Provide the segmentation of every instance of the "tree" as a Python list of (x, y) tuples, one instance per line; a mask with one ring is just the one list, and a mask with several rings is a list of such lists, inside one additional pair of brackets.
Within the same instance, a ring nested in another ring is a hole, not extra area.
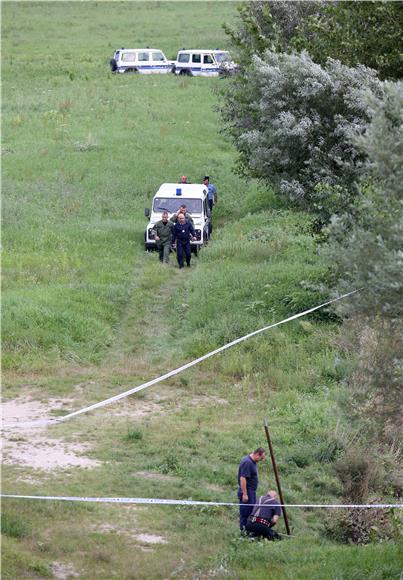
[(325, 8), (315, 14), (310, 15), (293, 37), (291, 43), (292, 47), (298, 50), (306, 49), (315, 62), (324, 64), (329, 56), (339, 60), (349, 66), (363, 64), (378, 71), (380, 79), (402, 79), (403, 65), (402, 53), (403, 49), (401, 32), (403, 24), (403, 2), (375, 1), (345, 1), (327, 3)]
[(370, 118), (370, 106), (362, 96), (363, 88), (382, 96), (382, 88), (375, 72), (365, 67), (348, 68), (337, 61), (329, 59), (324, 67), (314, 63), (306, 52), (299, 55), (266, 51), (262, 58), (255, 56), (249, 69), (244, 71), (242, 77), (233, 81), (226, 91), (221, 111), (227, 128), (240, 154), (239, 171), (245, 175), (251, 175), (274, 185), (278, 194), (289, 203), (316, 214), (321, 223), (326, 223), (333, 213), (342, 213), (359, 193), (357, 184), (366, 154), (347, 138), (353, 129), (357, 135), (364, 131)]
[(336, 294), (346, 289), (364, 287), (365, 291), (339, 307), (346, 314), (359, 314), (369, 316), (380, 315), (393, 321), (398, 319), (401, 312), (401, 291), (403, 280), (403, 202), (401, 185), (403, 181), (403, 83), (384, 82), (384, 98), (377, 98), (373, 93), (367, 93), (365, 97), (371, 118), (371, 123), (363, 134), (351, 130), (350, 140), (366, 157), (363, 175), (359, 189), (361, 194), (347, 213), (333, 218), (328, 229), (329, 239), (324, 252), (332, 265), (334, 285), (333, 289)]
[(382, 79), (402, 79), (402, 44), (403, 2), (373, 1), (360, 2), (356, 1), (271, 1), (257, 0), (241, 4), (239, 8), (239, 22), (237, 27), (223, 26), (231, 39), (241, 65), (248, 67), (252, 54), (263, 55), (266, 50), (291, 53), (306, 50), (315, 62), (324, 66), (328, 58), (336, 59), (351, 67), (361, 64), (378, 71), (378, 76)]
[(237, 27), (224, 25), (224, 29), (229, 36), (236, 50), (241, 65), (249, 66), (253, 53), (262, 56), (266, 50), (281, 52), (287, 52), (291, 41), (300, 31), (310, 16), (317, 15), (326, 2), (321, 1), (277, 1), (257, 0), (250, 2), (244, 2), (238, 6), (239, 20)]

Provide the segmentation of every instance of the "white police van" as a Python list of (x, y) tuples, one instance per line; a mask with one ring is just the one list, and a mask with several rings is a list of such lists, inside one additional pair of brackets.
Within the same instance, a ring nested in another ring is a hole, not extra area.
[(191, 50), (183, 49), (178, 52), (176, 60), (174, 64), (174, 72), (178, 75), (201, 76), (213, 76), (226, 75), (234, 73), (236, 69), (236, 64), (232, 61), (229, 52), (217, 49), (211, 50), (205, 49)]
[(197, 254), (201, 246), (207, 244), (212, 230), (210, 210), (208, 204), (207, 188), (202, 184), (187, 184), (163, 183), (153, 198), (153, 204), (150, 212), (149, 208), (145, 208), (145, 216), (149, 218), (149, 223), (144, 235), (145, 245), (145, 250), (152, 250), (156, 249), (155, 235), (153, 227), (157, 222), (161, 220), (163, 211), (167, 211), (170, 219), (178, 211), (180, 206), (184, 204), (187, 208), (187, 212), (192, 216), (196, 236), (196, 240), (191, 242), (191, 248), (193, 252)]
[(151, 73), (162, 74), (171, 73), (173, 68), (173, 62), (167, 60), (165, 55), (161, 50), (148, 48), (126, 49), (122, 48), (115, 51), (114, 55), (110, 62), (111, 72), (118, 73), (130, 73), (153, 74)]

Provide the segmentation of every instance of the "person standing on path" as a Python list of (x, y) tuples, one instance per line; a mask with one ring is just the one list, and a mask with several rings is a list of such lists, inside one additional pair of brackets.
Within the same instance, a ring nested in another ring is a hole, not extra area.
[(217, 192), (216, 187), (212, 184), (211, 184), (209, 180), (209, 176), (205, 176), (203, 179), (203, 184), (207, 187), (208, 195), (208, 203), (210, 210), (211, 213), (213, 208), (213, 207), (217, 202)]
[(168, 220), (169, 215), (167, 211), (163, 211), (162, 215), (162, 219), (155, 224), (153, 228), (155, 235), (155, 239), (157, 247), (159, 254), (159, 258), (160, 262), (167, 264), (169, 263), (169, 257), (171, 244), (172, 232), (174, 225), (171, 221)]
[(178, 216), (178, 220), (174, 226), (172, 232), (172, 243), (174, 247), (176, 245), (177, 258), (179, 269), (182, 269), (184, 265), (184, 256), (186, 259), (186, 263), (187, 267), (190, 267), (191, 253), (190, 240), (196, 240), (194, 228), (190, 221), (186, 221), (185, 215), (181, 213)]
[(242, 459), (239, 466), (238, 475), (238, 496), (240, 504), (240, 530), (242, 531), (246, 529), (247, 520), (253, 509), (256, 502), (256, 493), (258, 485), (258, 474), (257, 463), (265, 459), (266, 453), (265, 449), (259, 446), (255, 451), (244, 457)]

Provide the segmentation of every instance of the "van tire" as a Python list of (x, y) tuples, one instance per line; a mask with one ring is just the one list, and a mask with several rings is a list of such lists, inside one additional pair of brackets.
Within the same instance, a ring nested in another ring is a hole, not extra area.
[(117, 68), (117, 63), (116, 59), (112, 58), (110, 61), (110, 65), (111, 69), (112, 72), (116, 72)]
[(137, 74), (139, 72), (137, 68), (129, 68), (124, 71), (124, 74)]
[(185, 76), (192, 76), (192, 75), (191, 71), (182, 69), (179, 74)]

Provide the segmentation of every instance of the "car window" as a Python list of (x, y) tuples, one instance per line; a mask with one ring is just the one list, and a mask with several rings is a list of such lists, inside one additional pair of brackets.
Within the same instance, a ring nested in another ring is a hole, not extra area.
[(138, 60), (141, 61), (149, 61), (149, 53), (147, 52), (139, 52), (138, 55)]
[(204, 55), (203, 59), (203, 63), (206, 64), (213, 64), (213, 59), (211, 55)]
[(164, 54), (163, 56), (162, 52), (156, 52), (152, 53), (152, 60), (155, 61), (164, 61)]
[(179, 54), (178, 62), (185, 63), (189, 62), (190, 56), (190, 54), (185, 53), (183, 54)]
[(179, 210), (180, 205), (185, 204), (189, 213), (202, 213), (202, 199), (177, 198), (163, 198), (157, 197), (154, 199), (153, 210), (156, 212), (168, 211), (170, 213), (175, 213)]
[(199, 54), (193, 54), (192, 57), (192, 62), (197, 63), (201, 63), (201, 55)]
[(125, 52), (127, 53), (123, 53), (121, 57), (121, 60), (125, 62), (131, 62), (136, 60), (136, 53), (134, 52)]
[(228, 52), (218, 52), (220, 53), (215, 53), (215, 58), (218, 63), (225, 62), (230, 62), (231, 60), (230, 56)]

